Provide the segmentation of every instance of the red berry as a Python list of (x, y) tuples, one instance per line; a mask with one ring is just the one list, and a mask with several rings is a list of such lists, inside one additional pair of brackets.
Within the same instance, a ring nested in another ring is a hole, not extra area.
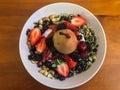
[(75, 30), (76, 32), (77, 29), (78, 28), (69, 22), (68, 21), (64, 21), (64, 25), (65, 24), (67, 29)]
[(36, 50), (41, 53), (44, 51), (45, 51), (46, 47), (46, 38), (44, 37), (42, 38), (41, 39), (36, 45)]
[(69, 73), (69, 68), (67, 64), (65, 63), (61, 63), (63, 64), (57, 65), (56, 71), (61, 75), (65, 77), (67, 77)]
[(80, 16), (74, 16), (71, 21), (72, 24), (77, 27), (81, 26), (85, 24), (86, 24), (86, 19)]
[(41, 37), (41, 33), (39, 29), (37, 28), (35, 28), (31, 30), (30, 33), (30, 42), (32, 46), (35, 45), (40, 38)]
[(68, 63), (70, 68), (72, 68), (76, 67), (77, 63), (70, 57), (69, 56), (65, 56), (65, 58), (64, 58), (67, 62)]

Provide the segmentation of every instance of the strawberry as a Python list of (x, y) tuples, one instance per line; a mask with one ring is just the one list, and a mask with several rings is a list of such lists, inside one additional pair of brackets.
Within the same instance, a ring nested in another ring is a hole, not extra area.
[(68, 62), (70, 68), (75, 68), (77, 64), (71, 57), (67, 56), (66, 55), (64, 59)]
[(46, 47), (46, 38), (44, 37), (42, 37), (40, 41), (36, 44), (36, 50), (41, 53), (44, 51), (45, 51)]
[(57, 65), (56, 70), (59, 74), (65, 77), (67, 77), (69, 73), (69, 68), (67, 64), (66, 63), (62, 63), (59, 65)]
[(86, 24), (86, 19), (80, 16), (75, 16), (71, 19), (71, 23), (75, 26), (78, 27), (83, 25)]
[(69, 22), (68, 21), (64, 21), (64, 25), (65, 24), (67, 29), (75, 30), (76, 32), (77, 29), (78, 28)]
[(30, 42), (32, 46), (35, 45), (40, 38), (41, 36), (41, 31), (37, 28), (33, 28), (30, 32)]

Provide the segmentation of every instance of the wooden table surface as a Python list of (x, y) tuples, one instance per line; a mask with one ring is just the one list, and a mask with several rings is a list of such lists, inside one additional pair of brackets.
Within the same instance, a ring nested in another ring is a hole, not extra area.
[(100, 21), (105, 31), (107, 39), (107, 52), (106, 56), (105, 61), (99, 72), (95, 75), (95, 77), (85, 84), (79, 87), (70, 90), (120, 90), (120, 0), (0, 0), (0, 90), (38, 90), (42, 89), (47, 90), (54, 90), (39, 83), (30, 76), (25, 69), (21, 61), (19, 53), (19, 41), (20, 33), (25, 22), (29, 17), (29, 16), (37, 10), (45, 5), (56, 2), (63, 2), (63, 1), (67, 2), (71, 2), (82, 6), (86, 8), (92, 12)]

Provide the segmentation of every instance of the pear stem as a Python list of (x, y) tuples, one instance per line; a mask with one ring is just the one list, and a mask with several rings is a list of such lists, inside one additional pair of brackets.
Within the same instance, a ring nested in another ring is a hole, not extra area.
[(62, 32), (59, 32), (60, 35), (64, 35), (68, 38), (70, 38), (70, 35), (66, 33)]

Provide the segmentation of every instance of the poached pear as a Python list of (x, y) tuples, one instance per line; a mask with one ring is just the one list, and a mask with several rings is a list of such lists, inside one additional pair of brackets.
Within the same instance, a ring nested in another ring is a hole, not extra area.
[(69, 54), (76, 50), (78, 43), (77, 37), (76, 36), (73, 31), (72, 31), (69, 29), (61, 29), (63, 30), (59, 30), (54, 34), (53, 39), (54, 46), (56, 49), (58, 51), (63, 54)]

